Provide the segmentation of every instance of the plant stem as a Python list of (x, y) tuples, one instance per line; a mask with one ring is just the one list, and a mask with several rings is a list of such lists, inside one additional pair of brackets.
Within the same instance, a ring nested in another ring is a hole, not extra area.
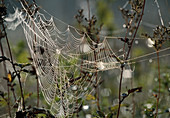
[[(100, 112), (101, 108), (100, 110), (99, 96), (99, 90), (98, 77), (98, 72), (96, 71), (95, 75), (96, 77), (95, 88), (96, 86), (95, 91), (95, 95), (97, 102), (97, 107)], [(94, 54), (95, 61), (97, 64), (96, 59), (96, 57), (97, 55), (95, 51)], [(97, 66), (96, 69), (97, 71)]]
[(121, 103), (121, 88), (123, 76), (123, 68), (125, 67), (121, 67), (121, 74), (119, 86), (119, 104), (117, 114), (117, 118), (119, 118), (119, 115)]
[[(143, 2), (143, 3), (141, 15), (136, 28), (135, 32), (131, 41), (130, 44), (127, 54), (125, 58), (125, 61), (128, 60), (130, 52), (132, 48), (133, 43), (135, 38), (140, 24), (144, 13), (145, 4), (145, 0)], [(117, 113), (117, 118), (119, 118), (120, 107), (122, 102), (124, 101), (121, 101), (121, 88), (123, 76), (123, 72), (124, 66), (121, 66), (121, 73), (119, 87), (119, 105)]]
[(158, 113), (158, 109), (160, 96), (161, 82), (160, 72), (160, 68), (159, 55), (159, 51), (157, 49), (156, 53), (157, 51), (157, 58), (158, 70), (158, 74), (159, 86), (157, 99), (156, 108), (156, 112), (154, 117), (156, 118)]
[(101, 110), (100, 106), (99, 97), (99, 88), (97, 80), (96, 79), (97, 84), (96, 89), (96, 93), (97, 105), (99, 112)]
[(39, 106), (39, 85), (38, 76), (36, 74), (37, 86), (37, 109)]
[[(98, 83), (99, 79), (98, 81), (98, 76), (97, 67), (95, 67), (96, 70), (95, 75), (96, 79), (95, 84), (95, 95), (97, 102), (96, 100), (97, 107), (99, 111), (101, 110), (100, 105), (99, 92), (99, 87)], [(92, 26), (90, 19), (90, 7), (89, 0), (87, 0), (88, 12), (89, 28), (90, 29), (86, 31), (88, 31), (88, 35), (89, 33), (91, 38), (91, 24)], [(97, 64), (97, 60), (96, 62), (97, 58), (96, 60), (97, 56), (97, 54), (94, 50), (94, 59)], [(97, 44), (99, 43), (99, 39), (98, 37)]]
[[(11, 116), (10, 103), (10, 92), (8, 82), (9, 82), (7, 79), (7, 88), (8, 94), (7, 92), (8, 96), (8, 102), (7, 100), (8, 107), (8, 111), (10, 118)], [(0, 33), (3, 34), (3, 32), (6, 38), (6, 34), (3, 22), (3, 19), (1, 15), (0, 17), (1, 21), (0, 19), (0, 23), (2, 26), (2, 31), (0, 28)], [(0, 47), (2, 56), (4, 56), (4, 52), (1, 40), (3, 37), (2, 35), (0, 38)], [(5, 74), (5, 76), (7, 76), (7, 72), (6, 63), (7, 62), (3, 61), (4, 70)], [(5, 4), (3, 2), (5, 1), (1, 0), (2, 4), (1, 2), (1, 5)]]
[(16, 97), (13, 86), (12, 85), (11, 90), (12, 92), (14, 97), (15, 103), (17, 101)]
[(135, 94), (133, 94), (132, 97), (133, 109), (132, 114), (132, 118), (135, 118)]
[[(8, 94), (7, 92), (8, 98), (7, 102), (8, 106), (8, 113), (11, 118), (10, 102), (10, 93), (8, 84), (8, 80), (7, 82), (7, 88)], [(2, 56), (4, 56), (4, 53), (1, 40), (1, 36), (0, 39), (0, 47)], [(6, 77), (7, 75), (7, 70), (5, 61), (3, 61), (4, 70), (5, 74)], [(1, 31), (0, 30), (0, 32), (1, 32)]]
[(3, 21), (2, 20), (2, 24), (5, 35), (6, 40), (8, 49), (10, 55), (12, 66), (18, 78), (20, 89), (21, 95), (23, 102), (22, 106), (23, 104), (23, 110), (25, 110), (25, 105), (23, 92), (22, 88), (21, 79), (20, 75), (18, 74), (17, 73), (15, 66), (13, 62), (12, 52), (10, 47), (9, 42), (5, 28), (4, 23), (3, 25)]
[[(132, 118), (135, 118), (135, 98), (134, 100), (135, 94), (133, 92), (132, 98), (132, 102), (133, 106), (132, 111)], [(133, 88), (133, 79), (131, 77), (131, 88)]]
[(145, 1), (145, 0), (143, 2), (142, 12), (137, 26), (134, 34), (132, 40), (130, 44), (130, 46), (128, 50), (127, 56), (126, 57), (126, 61), (128, 59), (132, 46), (135, 38), (140, 24), (143, 16), (144, 15)]

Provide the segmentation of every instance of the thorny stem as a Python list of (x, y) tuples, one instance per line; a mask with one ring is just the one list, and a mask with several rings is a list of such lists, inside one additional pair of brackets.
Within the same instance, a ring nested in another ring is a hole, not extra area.
[(158, 76), (159, 86), (157, 99), (156, 108), (156, 112), (154, 118), (156, 118), (158, 113), (158, 108), (160, 96), (161, 82), (160, 72), (160, 68), (159, 55), (159, 51), (157, 49), (156, 53), (157, 51), (157, 57), (158, 71)]
[[(143, 2), (142, 11), (139, 21), (136, 28), (135, 32), (131, 41), (130, 44), (127, 54), (125, 58), (125, 61), (128, 59), (130, 52), (132, 48), (133, 43), (135, 38), (140, 24), (144, 13), (145, 1), (145, 0)], [(121, 101), (121, 88), (123, 76), (123, 72), (124, 66), (122, 66), (121, 69), (121, 73), (119, 87), (119, 104), (117, 114), (117, 118), (119, 118), (120, 109), (121, 103), (124, 101)]]
[(18, 78), (20, 89), (22, 99), (23, 103), (22, 106), (23, 104), (23, 110), (25, 110), (25, 105), (23, 92), (22, 88), (21, 79), (20, 75), (18, 74), (17, 73), (15, 66), (13, 62), (13, 59), (11, 49), (9, 43), (9, 42), (5, 28), (4, 23), (3, 25), (3, 21), (2, 20), (2, 24), (5, 35), (6, 40), (8, 49), (9, 51), (10, 56), (12, 64), (12, 66)]

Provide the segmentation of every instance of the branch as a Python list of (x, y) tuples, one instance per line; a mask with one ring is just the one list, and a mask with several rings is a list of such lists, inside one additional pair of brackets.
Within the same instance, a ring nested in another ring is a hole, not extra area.
[(25, 117), (35, 117), (35, 115), (41, 114), (45, 114), (47, 118), (55, 118), (48, 110), (41, 108), (30, 108), (32, 109), (27, 109), (23, 112), (24, 111), (20, 111), (16, 112), (16, 118)]
[[(133, 43), (135, 38), (140, 24), (144, 13), (145, 4), (145, 0), (143, 2), (143, 3), (141, 15), (138, 23), (134, 34), (132, 39), (129, 45), (128, 46), (128, 50), (127, 54), (125, 58), (125, 62), (129, 57), (129, 55), (132, 48)], [(120, 78), (119, 91), (119, 105), (117, 114), (117, 118), (119, 118), (119, 115), (121, 103), (121, 88), (123, 76), (124, 65), (122, 66), (121, 67), (121, 74)], [(125, 39), (126, 41), (126, 38)]]

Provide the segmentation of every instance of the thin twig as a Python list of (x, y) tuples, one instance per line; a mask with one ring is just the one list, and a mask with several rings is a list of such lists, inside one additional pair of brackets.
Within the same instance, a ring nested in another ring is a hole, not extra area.
[[(9, 42), (5, 28), (4, 23), (3, 25), (3, 21), (2, 20), (2, 24), (5, 35), (6, 40), (8, 49), (10, 55), (12, 66), (15, 72), (16, 73), (17, 73), (13, 60), (12, 53)], [(22, 106), (23, 104), (23, 111), (25, 109), (25, 105), (23, 91), (22, 89), (21, 78), (19, 74), (16, 74), (18, 78), (20, 89), (22, 99), (23, 103)]]
[[(139, 21), (136, 28), (135, 32), (131, 41), (130, 44), (127, 54), (125, 58), (125, 60), (128, 60), (130, 52), (132, 48), (133, 43), (135, 38), (140, 24), (144, 13), (145, 1), (145, 0), (143, 2), (142, 11)], [(122, 102), (121, 99), (121, 88), (123, 76), (123, 72), (124, 66), (121, 66), (121, 73), (119, 87), (119, 105), (117, 114), (117, 118), (119, 118), (120, 107)]]
[(11, 90), (13, 94), (15, 102), (17, 101), (15, 93), (13, 86), (12, 84), (11, 86)]
[[(37, 86), (37, 107), (39, 107), (39, 86), (38, 75), (36, 73)], [(33, 22), (32, 21), (33, 27), (34, 33), (35, 31), (35, 26)], [(34, 39), (36, 43), (37, 42), (36, 39), (37, 41), (35, 33), (34, 35)], [(35, 51), (35, 46), (33, 46), (33, 47)], [(34, 41), (33, 44), (34, 45), (35, 45)], [(35, 1), (34, 2), (35, 4)]]
[[(7, 92), (8, 98), (8, 102), (7, 100), (8, 107), (8, 111), (10, 118), (11, 116), (10, 103), (10, 93), (8, 84), (8, 80), (7, 83), (7, 88), (8, 94)], [(4, 56), (4, 53), (1, 40), (1, 36), (0, 39), (0, 47), (2, 56)], [(4, 60), (3, 63), (4, 68), (5, 76), (7, 76), (6, 62)]]
[(130, 44), (130, 46), (128, 50), (127, 56), (126, 57), (126, 61), (128, 59), (132, 46), (135, 38), (140, 24), (143, 16), (144, 15), (145, 1), (145, 0), (143, 2), (143, 4), (141, 16), (140, 18), (137, 26), (135, 32), (133, 36), (133, 38)]
[(123, 76), (123, 69), (124, 67), (122, 65), (121, 69), (121, 73), (119, 87), (119, 103), (117, 115), (117, 118), (119, 118), (119, 115), (121, 103), (121, 88)]
[[(133, 106), (132, 111), (132, 118), (135, 118), (135, 94), (133, 92), (132, 98), (132, 102)], [(133, 78), (131, 78), (131, 90), (133, 87)]]
[[(98, 73), (96, 70), (95, 75), (96, 79), (95, 80), (95, 95), (97, 102), (96, 100), (97, 107), (99, 111), (101, 110), (100, 105), (99, 93), (99, 89), (98, 78)], [(92, 26), (91, 21), (92, 19), (93, 21), (93, 17), (91, 20), (90, 16), (90, 7), (89, 0), (87, 0), (88, 12), (88, 18), (89, 16), (88, 20), (89, 22), (88, 28), (89, 26), (88, 34), (91, 34), (91, 24)], [(95, 63), (97, 59), (96, 60), (97, 54), (94, 50), (94, 57)], [(98, 37), (97, 43), (99, 43), (99, 39)], [(97, 67), (95, 67), (96, 69), (97, 71)]]
[[(98, 73), (96, 70), (95, 75), (96, 76), (95, 83), (95, 95), (97, 102), (97, 107), (100, 112), (101, 108), (100, 110), (99, 96), (99, 90), (98, 77)], [(95, 63), (96, 61), (96, 57), (97, 55), (95, 51), (94, 53)], [(97, 70), (97, 66), (96, 69)]]
[[(8, 108), (9, 116), (11, 117), (10, 103), (10, 92), (8, 83), (8, 79), (7, 81), (7, 88), (8, 94), (7, 92), (8, 98), (8, 102), (7, 100)], [(0, 28), (0, 33), (3, 34), (3, 32), (5, 37), (6, 37), (6, 33), (4, 29), (3, 20), (2, 16), (0, 16), (0, 20), (1, 18), (0, 22), (2, 26), (2, 31)], [(0, 47), (2, 56), (4, 56), (4, 52), (1, 40), (3, 37), (2, 35), (0, 38)], [(7, 76), (7, 72), (6, 63), (7, 62), (3, 61), (4, 70), (5, 74), (5, 76)], [(4, 1), (2, 0), (1, 0), (2, 4), (3, 5), (4, 5)]]
[(38, 76), (36, 74), (37, 86), (37, 107), (39, 107), (39, 85)]
[(159, 86), (157, 99), (156, 108), (156, 112), (154, 118), (156, 118), (158, 114), (158, 109), (160, 96), (161, 82), (160, 72), (160, 68), (159, 55), (159, 51), (155, 51), (157, 52), (157, 58), (158, 70), (158, 74)]

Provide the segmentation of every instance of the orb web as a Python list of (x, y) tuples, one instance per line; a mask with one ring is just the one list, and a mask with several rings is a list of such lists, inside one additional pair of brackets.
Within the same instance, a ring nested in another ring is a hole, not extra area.
[[(94, 42), (88, 35), (89, 34), (80, 32), (75, 28), (71, 26), (67, 26), (66, 30), (62, 31), (57, 27), (52, 16), (48, 20), (43, 13), (38, 12), (30, 14), (27, 10), (23, 4), (23, 9), (27, 12), (20, 12), (16, 9), (14, 16), (16, 16), (14, 20), (20, 21), (29, 47), (31, 56), (33, 59), (33, 63), (36, 69), (37, 74), (39, 78), (40, 87), (44, 97), (47, 103), (51, 106), (50, 111), (57, 117), (63, 117), (70, 116), (79, 109), (85, 96), (91, 92), (96, 81), (96, 73), (99, 71), (103, 71), (116, 68), (119, 68), (120, 64), (117, 60), (115, 54), (110, 47), (106, 39), (99, 43)], [(100, 81), (100, 79), (97, 80)]]

